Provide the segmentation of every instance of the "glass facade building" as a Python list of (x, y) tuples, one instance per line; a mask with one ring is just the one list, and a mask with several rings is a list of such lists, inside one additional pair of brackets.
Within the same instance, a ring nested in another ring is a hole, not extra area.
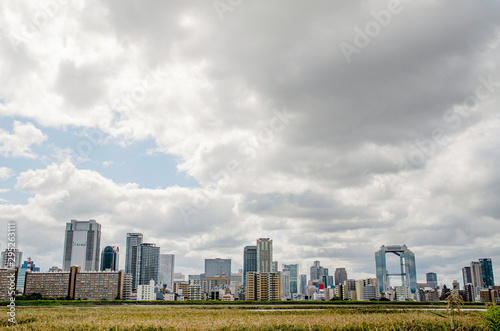
[(143, 237), (142, 233), (127, 233), (126, 241), (125, 264), (125, 273), (132, 275), (132, 288), (133, 290), (137, 289), (137, 272), (138, 254), (138, 250), (141, 243), (142, 245)]
[(100, 270), (103, 271), (107, 270), (112, 271), (119, 271), (119, 247), (115, 246), (106, 246), (103, 250), (101, 254), (101, 265)]
[(495, 286), (494, 285), (494, 279), (492, 263), (491, 258), (482, 258), (478, 260), (481, 266), (482, 277), (483, 287)]
[(287, 269), (290, 273), (290, 291), (293, 298), (293, 294), (297, 294), (299, 293), (298, 284), (298, 271), (299, 267), (298, 264), (284, 264), (283, 266), (283, 270)]
[(257, 272), (257, 246), (246, 246), (245, 248), (244, 246), (243, 263), (243, 283), (245, 287), (246, 285), (246, 273), (249, 272)]
[(214, 259), (205, 259), (205, 274), (204, 272), (205, 277), (230, 277), (231, 275), (231, 259), (226, 259), (216, 258)]
[(305, 274), (301, 274), (300, 277), (300, 292), (302, 295), (306, 295), (307, 281), (307, 275)]
[(430, 273), (426, 273), (426, 281), (429, 287), (434, 289), (438, 288), (438, 284), (437, 277), (436, 273), (432, 272), (428, 272)]
[(150, 243), (141, 243), (138, 248), (137, 267), (137, 279), (138, 285), (149, 285), (152, 278), (158, 285), (159, 267), (160, 247), (158, 247), (154, 244)]
[[(389, 276), (397, 275), (401, 277), (402, 286), (406, 286), (410, 289), (411, 293), (416, 293), (417, 289), (416, 268), (414, 253), (410, 251), (406, 245), (398, 245), (386, 246), (382, 245), (380, 250), (375, 253), (376, 271), (377, 278), (379, 281), (380, 292), (385, 292), (390, 286), (390, 281)], [(400, 259), (400, 266), (401, 270), (400, 273), (388, 273), (386, 261), (386, 253), (391, 253), (397, 255)]]
[(164, 285), (169, 289), (173, 289), (174, 268), (175, 260), (175, 255), (171, 254), (160, 254), (160, 260), (159, 279), (159, 283), (163, 284)]
[(472, 275), (470, 266), (467, 266), (462, 268), (462, 273), (463, 277), (464, 287), (465, 288), (467, 284), (471, 284), (473, 283), (472, 279)]

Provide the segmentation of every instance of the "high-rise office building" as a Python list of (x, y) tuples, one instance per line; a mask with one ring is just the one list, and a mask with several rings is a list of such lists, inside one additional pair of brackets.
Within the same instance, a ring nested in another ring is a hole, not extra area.
[(487, 288), (490, 286), (494, 286), (494, 277), (492, 263), (491, 258), (482, 258), (478, 260), (481, 266), (482, 275), (483, 287)]
[(84, 221), (71, 220), (71, 222), (66, 223), (65, 239), (64, 243), (63, 262), (63, 271), (69, 271), (71, 266), (80, 266), (83, 271), (99, 271), (99, 264), (101, 229), (101, 225), (94, 220)]
[(282, 290), (281, 294), (282, 300), (291, 300), (292, 298), (291, 288), (290, 279), (290, 270), (284, 268), (281, 273), (281, 290)]
[(335, 279), (335, 285), (343, 284), (348, 278), (347, 272), (346, 272), (345, 268), (336, 268), (334, 275)]
[(19, 270), (17, 284), (17, 290), (22, 291), (24, 290), (25, 276), (27, 271), (40, 271), (40, 268), (35, 266), (34, 260), (33, 262), (31, 258), (32, 257), (28, 257), (26, 261), (24, 261), (24, 262)]
[(119, 271), (119, 247), (115, 246), (106, 246), (103, 250), (101, 254), (101, 265), (100, 270), (103, 271)]
[(323, 275), (320, 280), (320, 283), (322, 283), (326, 289), (328, 287), (334, 286), (334, 277), (330, 275)]
[(162, 284), (167, 288), (173, 290), (174, 278), (174, 273), (175, 255), (171, 254), (160, 254), (159, 278), (159, 283)]
[(143, 236), (142, 233), (127, 233), (126, 242), (125, 270), (125, 273), (132, 274), (132, 290), (137, 289), (137, 275), (138, 253), (139, 247), (143, 240)]
[(294, 293), (295, 294), (299, 294), (298, 283), (298, 271), (299, 267), (298, 264), (283, 264), (283, 270), (287, 269), (290, 273), (290, 291), (293, 298)]
[(300, 277), (300, 292), (302, 295), (306, 295), (307, 281), (307, 275), (305, 274), (301, 274)]
[(472, 284), (472, 277), (471, 270), (470, 266), (467, 266), (462, 268), (462, 273), (463, 277), (464, 287), (465, 288), (467, 284)]
[(426, 273), (426, 281), (429, 287), (434, 289), (438, 288), (437, 274), (433, 272), (430, 272)]
[(137, 285), (146, 285), (150, 284), (150, 280), (153, 279), (156, 285), (158, 283), (159, 267), (160, 247), (157, 247), (156, 244), (150, 243), (143, 243), (139, 245), (137, 259)]
[(273, 249), (272, 240), (269, 238), (258, 238), (257, 241), (257, 272), (272, 272), (273, 266), (272, 262), (273, 260)]
[(480, 263), (475, 261), (471, 261), (470, 266), (472, 278), (472, 282), (474, 290), (474, 297), (478, 297), (480, 293), (480, 291), (483, 287), (483, 281), (481, 264)]
[(246, 246), (245, 248), (244, 246), (243, 261), (243, 283), (245, 286), (246, 282), (246, 273), (251, 272), (257, 272), (257, 246)]
[(11, 268), (16, 267), (20, 268), (22, 261), (22, 252), (17, 249), (7, 248), (6, 250), (1, 252), (1, 268)]
[(310, 267), (310, 280), (318, 280), (321, 282), (322, 282), (323, 276), (328, 276), (328, 269), (321, 266), (319, 261), (314, 261), (313, 264), (314, 265)]
[(387, 270), (386, 259), (386, 253), (392, 253), (396, 255), (400, 258), (401, 271), (397, 274), (401, 275), (401, 281), (403, 286), (406, 286), (410, 289), (411, 293), (416, 293), (417, 289), (416, 270), (415, 258), (414, 253), (410, 251), (406, 245), (396, 245), (388, 246), (382, 245), (380, 250), (375, 253), (376, 271), (377, 278), (379, 279), (380, 292), (384, 292), (390, 287), (389, 271)]
[(231, 275), (231, 259), (226, 259), (216, 258), (214, 259), (205, 259), (205, 277), (230, 277)]

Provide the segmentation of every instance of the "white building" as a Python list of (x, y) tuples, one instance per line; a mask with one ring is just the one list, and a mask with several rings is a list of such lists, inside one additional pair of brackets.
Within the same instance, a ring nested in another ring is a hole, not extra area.
[(137, 300), (142, 301), (152, 301), (156, 300), (155, 285), (155, 281), (151, 278), (149, 285), (138, 285), (137, 292)]
[(94, 220), (82, 221), (71, 220), (71, 222), (66, 223), (65, 238), (63, 256), (63, 271), (69, 271), (71, 266), (80, 266), (82, 271), (99, 271), (100, 244), (101, 230), (101, 225)]

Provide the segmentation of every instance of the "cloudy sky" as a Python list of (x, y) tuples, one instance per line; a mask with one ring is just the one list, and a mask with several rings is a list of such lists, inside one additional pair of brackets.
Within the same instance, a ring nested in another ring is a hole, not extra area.
[[(4, 229), (8, 220), (18, 221), (17, 242), (25, 257), (31, 256), (43, 270), (62, 263), (63, 233), (67, 221), (95, 219), (102, 225), (102, 245), (120, 245), (123, 265), (126, 232), (143, 232), (146, 241), (159, 244), (163, 253), (176, 253), (176, 270), (187, 274), (202, 273), (204, 258), (233, 258), (233, 272), (242, 267), (242, 249), (260, 237), (274, 238), (274, 258), (281, 263), (299, 263), (304, 274), (316, 258), (327, 268), (346, 267), (351, 279), (375, 275), (374, 253), (382, 244), (407, 244), (416, 256), (418, 281), (424, 281), (426, 272), (436, 272), (441, 283), (461, 278), (461, 268), (480, 257), (492, 257), (498, 282), (500, 275), (500, 1), (289, 1), (238, 0), (202, 1), (90, 1), (52, 0), (3, 2), (0, 6), (0, 214)], [(0, 248), (5, 249), (6, 235), (2, 235)]]

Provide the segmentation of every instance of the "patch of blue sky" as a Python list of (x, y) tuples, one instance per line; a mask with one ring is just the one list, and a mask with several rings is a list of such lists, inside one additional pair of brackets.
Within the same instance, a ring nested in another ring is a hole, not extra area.
[[(72, 127), (61, 129), (43, 127), (31, 120), (22, 118), (0, 117), (0, 128), (12, 133), (13, 121), (17, 120), (24, 123), (31, 122), (46, 135), (47, 139), (40, 144), (31, 146), (32, 152), (36, 154), (37, 158), (0, 157), (0, 166), (11, 168), (14, 172), (14, 176), (0, 183), (0, 189), (9, 189), (11, 191), (0, 193), (0, 203), (25, 203), (33, 194), (15, 190), (16, 178), (20, 173), (32, 169), (45, 169), (49, 164), (63, 161), (61, 157), (69, 150), (73, 157), (73, 163), (80, 169), (87, 169), (96, 171), (117, 183), (136, 183), (142, 188), (158, 189), (176, 185), (182, 187), (199, 187), (199, 183), (193, 178), (184, 173), (177, 171), (178, 158), (172, 155), (156, 153), (152, 154), (147, 152), (157, 147), (152, 139), (133, 143), (123, 147), (113, 141), (109, 141), (103, 144), (101, 140), (105, 136), (101, 132)], [(81, 156), (80, 161), (76, 161)]]
[(44, 128), (44, 133), (48, 136), (48, 140), (44, 143), (44, 147), (37, 148), (54, 148), (54, 146), (71, 151), (71, 155), (78, 161), (73, 163), (80, 169), (87, 169), (94, 170), (117, 183), (136, 183), (142, 188), (164, 188), (175, 185), (183, 187), (199, 187), (198, 182), (191, 177), (177, 171), (178, 158), (174, 156), (163, 154), (151, 154), (147, 151), (157, 147), (152, 139), (135, 143), (125, 146), (121, 146), (115, 141), (108, 141), (103, 143), (106, 137), (103, 133), (94, 129), (87, 130), (80, 128), (67, 128), (66, 131)]

